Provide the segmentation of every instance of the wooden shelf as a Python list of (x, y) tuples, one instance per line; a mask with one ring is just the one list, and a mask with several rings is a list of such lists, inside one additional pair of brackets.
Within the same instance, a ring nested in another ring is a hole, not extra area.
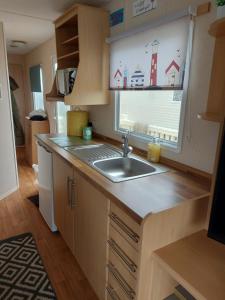
[(76, 51), (69, 53), (65, 55), (58, 57), (58, 60), (60, 60), (71, 57), (72, 56), (79, 54), (79, 51)]
[(209, 34), (215, 37), (218, 37), (225, 36), (225, 18), (222, 18), (218, 20), (211, 24), (209, 31)]
[(75, 43), (73, 42), (76, 42), (78, 40), (79, 36), (77, 35), (73, 37), (72, 37), (68, 39), (67, 39), (60, 44), (63, 45), (70, 45)]
[(53, 83), (52, 89), (50, 93), (46, 94), (46, 100), (49, 101), (59, 101), (63, 102), (64, 100), (64, 96), (58, 94), (56, 83), (56, 76)]
[(191, 293), (197, 300), (225, 300), (225, 245), (219, 243), (207, 237), (207, 232), (203, 230), (169, 245), (154, 252), (154, 258), (165, 271), (170, 275), (173, 280), (175, 280)]
[(224, 118), (223, 116), (215, 113), (199, 113), (197, 117), (199, 118), (197, 119), (207, 120), (205, 121), (219, 122), (219, 123), (223, 122)]

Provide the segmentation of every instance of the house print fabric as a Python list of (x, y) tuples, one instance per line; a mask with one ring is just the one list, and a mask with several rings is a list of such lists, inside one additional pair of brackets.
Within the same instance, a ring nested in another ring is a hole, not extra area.
[(112, 43), (111, 47), (110, 70), (110, 88), (115, 89), (158, 89), (182, 89), (189, 36), (189, 31), (190, 17), (184, 17), (156, 28), (146, 30), (133, 36), (122, 39)]

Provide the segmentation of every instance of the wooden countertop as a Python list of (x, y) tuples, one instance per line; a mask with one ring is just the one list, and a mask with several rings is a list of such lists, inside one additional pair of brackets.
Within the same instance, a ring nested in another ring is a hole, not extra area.
[(196, 299), (203, 300), (225, 300), (225, 245), (217, 242), (207, 237), (207, 232), (203, 230), (169, 245), (154, 252), (154, 257), (168, 274), (190, 292)]
[(73, 165), (77, 171), (110, 199), (132, 216), (139, 223), (141, 223), (145, 217), (151, 213), (157, 213), (171, 208), (180, 204), (184, 201), (191, 201), (209, 196), (209, 187), (200, 180), (193, 176), (188, 175), (182, 172), (171, 169), (167, 172), (137, 179), (118, 183), (113, 183), (89, 166), (81, 161), (71, 154), (48, 139), (51, 136), (47, 134), (37, 134), (37, 139), (42, 142), (54, 152), (58, 154)]

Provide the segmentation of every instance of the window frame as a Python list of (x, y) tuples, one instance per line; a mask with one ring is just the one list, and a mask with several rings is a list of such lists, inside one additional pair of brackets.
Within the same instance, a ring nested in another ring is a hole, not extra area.
[[(162, 147), (163, 148), (172, 150), (179, 153), (181, 150), (183, 140), (183, 136), (185, 116), (185, 112), (186, 102), (185, 92), (183, 89), (183, 93), (181, 103), (180, 120), (179, 124), (178, 139), (177, 143), (171, 141), (171, 142), (161, 139), (160, 138), (160, 143)], [(119, 127), (120, 106), (120, 91), (115, 91), (115, 98), (114, 103), (115, 101), (114, 110), (115, 108), (114, 115), (114, 132), (118, 134), (123, 134), (127, 132), (127, 130), (123, 130), (123, 129)], [(129, 135), (135, 140), (140, 141), (146, 143), (154, 141), (154, 137), (143, 134), (133, 132), (129, 132)]]
[[(181, 108), (180, 115), (180, 121), (179, 126), (178, 139), (177, 143), (171, 142), (166, 141), (161, 139), (160, 142), (162, 148), (170, 150), (177, 153), (181, 153), (184, 139), (184, 135), (185, 119), (190, 118), (190, 101), (188, 101), (188, 96), (189, 80), (190, 74), (191, 62), (193, 43), (194, 30), (195, 24), (193, 18), (190, 23), (189, 29), (189, 33), (187, 51), (185, 69), (185, 73), (183, 85), (183, 91)], [(117, 134), (122, 134), (128, 131), (126, 130), (122, 130), (119, 126), (120, 106), (119, 104), (120, 98), (119, 96), (121, 91), (117, 90), (114, 95), (114, 132)], [(153, 137), (148, 136), (139, 134), (130, 131), (130, 136), (136, 140), (146, 143), (153, 141)], [(188, 125), (189, 126), (188, 130), (190, 130), (191, 123), (189, 119)]]

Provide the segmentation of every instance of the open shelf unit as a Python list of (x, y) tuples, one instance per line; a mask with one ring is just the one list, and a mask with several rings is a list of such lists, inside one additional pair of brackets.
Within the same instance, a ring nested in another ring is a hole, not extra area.
[(72, 37), (67, 39), (62, 42), (61, 41), (61, 45), (77, 45), (78, 48), (78, 40), (79, 36), (77, 35), (76, 35)]
[(71, 93), (63, 97), (58, 94), (57, 90), (56, 79), (55, 80), (50, 93), (45, 96), (48, 101), (63, 101), (68, 105), (94, 105), (107, 104), (109, 99), (108, 83), (109, 75), (109, 49), (105, 40), (109, 33), (108, 17), (108, 13), (103, 9), (85, 5), (76, 4), (63, 15), (55, 21), (55, 27), (57, 58), (58, 70), (73, 68), (77, 69), (76, 74), (75, 82)]
[[(176, 285), (181, 284), (194, 297), (199, 300), (225, 300), (225, 245), (219, 243), (207, 237), (207, 231), (203, 230), (162, 248), (154, 252), (153, 256), (155, 263), (155, 268), (160, 269), (162, 280), (158, 281), (158, 285), (161, 285), (161, 291), (163, 286), (168, 288), (168, 296)], [(153, 297), (154, 300), (162, 300), (162, 298)], [(157, 278), (155, 278), (155, 282), (157, 282)]]
[(57, 54), (58, 69), (63, 69), (68, 67), (73, 68), (71, 67), (77, 68), (79, 63), (79, 46), (78, 23), (78, 18), (77, 11), (75, 10), (73, 15), (69, 18), (62, 22), (55, 23), (56, 46)]

